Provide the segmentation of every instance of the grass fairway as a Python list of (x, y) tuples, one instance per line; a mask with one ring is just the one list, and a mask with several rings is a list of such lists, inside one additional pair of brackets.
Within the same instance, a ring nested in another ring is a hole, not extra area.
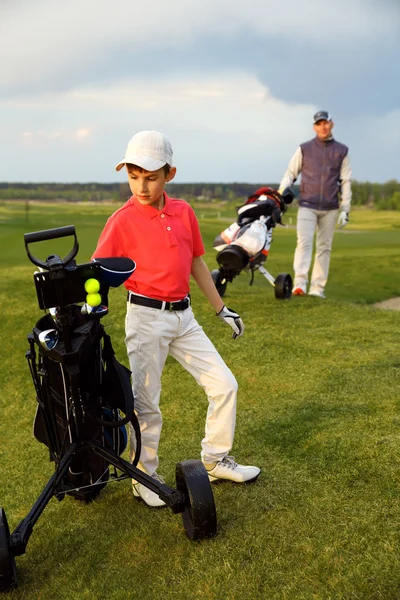
[[(20, 587), (6, 597), (11, 599), (166, 600), (329, 600), (397, 600), (400, 596), (400, 411), (400, 312), (375, 310), (372, 303), (400, 295), (400, 214), (354, 210), (348, 227), (335, 235), (326, 300), (293, 297), (290, 301), (275, 301), (272, 286), (257, 272), (251, 288), (247, 274), (240, 274), (227, 289), (226, 304), (241, 313), (246, 327), (244, 338), (232, 341), (229, 328), (219, 321), (194, 284), (192, 294), (195, 315), (239, 380), (237, 429), (233, 454), (240, 462), (259, 465), (263, 471), (257, 483), (245, 487), (223, 482), (213, 487), (218, 514), (218, 536), (196, 544), (186, 538), (180, 517), (167, 509), (151, 509), (133, 499), (129, 481), (108, 485), (90, 506), (67, 498), (60, 503), (53, 497), (34, 529), (25, 555), (16, 558)], [(11, 530), (26, 515), (53, 471), (46, 448), (35, 440), (31, 430), (37, 403), (25, 356), (27, 335), (40, 316), (32, 278), (35, 268), (25, 255), (23, 233), (75, 223), (80, 244), (79, 263), (88, 261), (112, 206), (31, 205), (27, 220), (23, 204), (1, 203), (0, 208), (0, 300), (1, 304), (0, 387), (0, 504), (5, 509)], [(198, 458), (207, 404), (203, 393), (180, 366), (169, 358), (163, 377), (162, 405), (164, 424), (160, 450), (160, 471), (173, 486), (175, 463), (188, 458)], [(295, 228), (277, 228), (266, 267), (274, 275), (292, 271)], [(125, 293), (121, 288), (110, 293), (110, 313), (104, 320), (119, 359), (127, 365), (124, 344)], [(228, 222), (214, 218), (216, 211), (205, 207), (200, 221), (210, 269), (217, 267), (211, 241)], [(71, 238), (33, 246), (34, 254), (67, 253)], [(295, 219), (295, 210), (285, 217)]]

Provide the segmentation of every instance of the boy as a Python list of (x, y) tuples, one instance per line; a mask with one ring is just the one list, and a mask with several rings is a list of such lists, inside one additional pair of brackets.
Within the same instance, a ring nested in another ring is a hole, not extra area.
[[(254, 481), (261, 471), (258, 467), (238, 465), (228, 454), (232, 446), (235, 426), (237, 385), (235, 378), (195, 319), (190, 305), (189, 280), (191, 274), (213, 307), (218, 317), (232, 327), (234, 338), (241, 336), (245, 328), (239, 314), (225, 306), (215, 287), (208, 268), (202, 258), (204, 248), (194, 210), (185, 201), (169, 198), (164, 189), (165, 184), (173, 179), (176, 173), (171, 144), (161, 133), (154, 131), (142, 131), (133, 136), (128, 145), (124, 158), (116, 167), (117, 172), (125, 166), (132, 195), (128, 201), (108, 219), (93, 257), (124, 256), (134, 259), (137, 268), (125, 284), (128, 291), (127, 311), (125, 324), (126, 336), (125, 340), (132, 373), (132, 382), (136, 403), (136, 410), (141, 429), (142, 449), (138, 467), (148, 474), (162, 481), (157, 473), (158, 461), (157, 454), (163, 419), (159, 407), (162, 371), (168, 354), (174, 357), (196, 380), (207, 393), (209, 404), (201, 456), (211, 480), (226, 479), (240, 483)], [(149, 506), (163, 506), (164, 502), (152, 491), (133, 480), (133, 493), (144, 500)], [(131, 455), (135, 452), (135, 436), (131, 430)]]

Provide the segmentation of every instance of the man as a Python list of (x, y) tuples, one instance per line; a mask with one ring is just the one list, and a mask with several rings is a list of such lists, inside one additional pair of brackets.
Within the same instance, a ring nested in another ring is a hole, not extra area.
[(294, 284), (293, 295), (303, 296), (307, 293), (308, 275), (312, 257), (314, 233), (317, 232), (316, 243), (316, 253), (308, 295), (325, 298), (324, 291), (328, 276), (331, 250), (336, 220), (340, 229), (348, 223), (351, 200), (351, 169), (347, 147), (334, 139), (332, 135), (334, 124), (329, 112), (321, 110), (315, 114), (313, 120), (316, 137), (300, 145), (292, 158), (280, 184), (280, 191), (292, 185), (301, 172), (301, 178), (297, 224), (297, 245), (294, 258)]

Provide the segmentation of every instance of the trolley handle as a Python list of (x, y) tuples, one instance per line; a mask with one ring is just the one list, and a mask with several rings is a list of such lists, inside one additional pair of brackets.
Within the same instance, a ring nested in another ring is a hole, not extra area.
[(29, 258), (32, 263), (47, 270), (49, 269), (48, 263), (37, 258), (32, 255), (28, 247), (29, 244), (63, 237), (72, 236), (74, 237), (74, 241), (73, 248), (66, 257), (62, 259), (62, 265), (65, 266), (77, 255), (79, 249), (79, 245), (74, 225), (67, 226), (24, 234), (24, 239), (26, 251)]
[(29, 233), (24, 234), (25, 245), (26, 244), (58, 238), (65, 237), (71, 235), (76, 236), (75, 228), (74, 225), (67, 226), (45, 230)]

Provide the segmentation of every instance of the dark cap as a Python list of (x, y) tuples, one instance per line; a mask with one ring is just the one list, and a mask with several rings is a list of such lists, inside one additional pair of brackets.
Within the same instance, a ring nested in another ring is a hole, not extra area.
[(313, 118), (313, 123), (316, 124), (317, 122), (321, 120), (332, 121), (332, 118), (328, 112), (326, 111), (321, 110), (316, 113)]

